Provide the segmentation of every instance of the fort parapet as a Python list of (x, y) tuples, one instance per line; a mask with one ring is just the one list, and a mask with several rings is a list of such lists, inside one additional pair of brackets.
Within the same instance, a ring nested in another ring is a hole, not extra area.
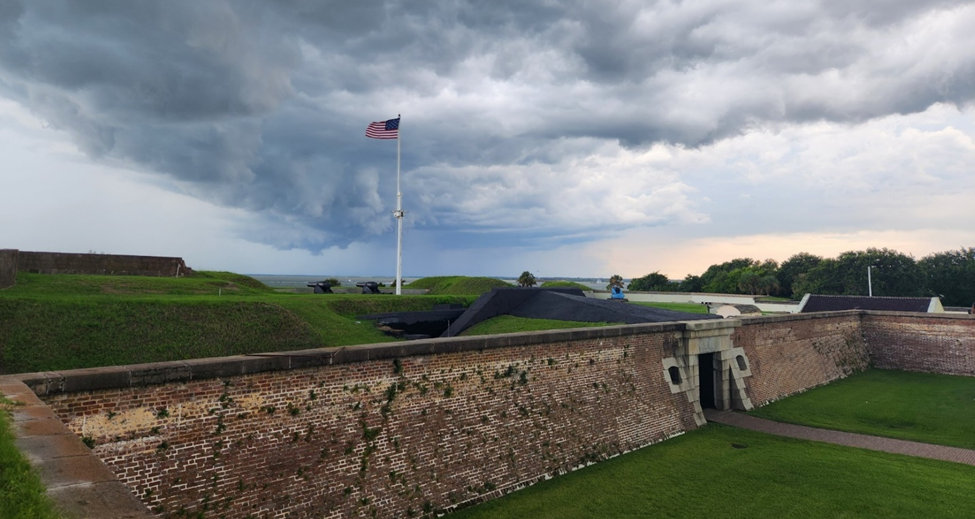
[(22, 272), (48, 274), (90, 274), (174, 277), (193, 273), (185, 264), (183, 258), (127, 255), (19, 251), (15, 256), (16, 262), (16, 270)]
[[(80, 446), (81, 437), (94, 448), (90, 452), (151, 511), (164, 517), (201, 514), (205, 517), (415, 517), (476, 503), (567, 471), (661, 441), (704, 424), (703, 408), (746, 409), (844, 377), (868, 366), (975, 376), (975, 318), (963, 315), (849, 311), (829, 313), (623, 326), (420, 341), (0, 377), (0, 390), (39, 399), (36, 407), (13, 408), (22, 425), (44, 409), (61, 420), (57, 425)], [(87, 488), (78, 480), (65, 488)]]

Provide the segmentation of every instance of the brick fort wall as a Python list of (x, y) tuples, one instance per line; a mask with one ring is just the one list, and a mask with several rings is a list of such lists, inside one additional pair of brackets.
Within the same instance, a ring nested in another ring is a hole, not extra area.
[[(671, 393), (662, 359), (675, 356), (685, 324), (669, 323), (437, 340), (133, 366), (26, 375), (23, 380), (42, 397), (72, 430), (95, 446), (93, 450), (144, 503), (163, 517), (385, 517), (420, 516), (489, 498), (554, 475), (694, 429), (694, 407), (687, 393)], [(841, 378), (872, 364), (879, 368), (975, 375), (975, 318), (852, 311), (745, 319), (733, 333), (733, 345), (744, 349), (752, 375), (744, 379), (749, 398), (758, 405)]]
[(975, 317), (966, 315), (934, 314), (908, 314), (884, 312), (871, 312), (863, 316), (862, 326), (864, 338), (869, 345), (872, 363), (876, 368), (975, 376)]
[(752, 376), (747, 382), (746, 391), (753, 404), (757, 406), (845, 377), (868, 366), (868, 348), (862, 337), (859, 312), (852, 311), (814, 314), (802, 314), (744, 319), (733, 338), (734, 345), (743, 348), (749, 361)]
[(23, 272), (49, 274), (88, 274), (129, 275), (171, 277), (188, 274), (192, 272), (185, 264), (182, 258), (145, 256), (99, 254), (86, 254), (20, 251), (16, 269)]
[[(53, 394), (44, 398), (71, 429), (94, 444), (94, 452), (155, 512), (169, 518), (201, 513), (206, 517), (414, 517), (495, 496), (546, 477), (660, 441), (695, 427), (692, 405), (684, 394), (672, 394), (664, 377), (661, 358), (672, 353), (675, 325), (645, 325), (641, 331), (607, 328), (598, 333), (574, 332), (492, 339), (453, 339), (448, 353), (413, 355), (164, 384)], [(174, 372), (192, 378), (183, 362), (152, 367), (157, 373)], [(101, 369), (102, 382), (118, 379), (129, 385), (134, 375)], [(370, 356), (396, 350), (372, 345)], [(432, 341), (416, 341), (409, 347), (430, 349)], [(524, 345), (493, 346), (528, 340)]]

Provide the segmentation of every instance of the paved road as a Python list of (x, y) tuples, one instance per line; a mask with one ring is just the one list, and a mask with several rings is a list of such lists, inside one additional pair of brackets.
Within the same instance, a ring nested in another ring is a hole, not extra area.
[(719, 411), (707, 409), (704, 417), (709, 421), (770, 434), (886, 452), (953, 462), (975, 466), (975, 450), (944, 446), (872, 436), (783, 423), (769, 420), (731, 411)]

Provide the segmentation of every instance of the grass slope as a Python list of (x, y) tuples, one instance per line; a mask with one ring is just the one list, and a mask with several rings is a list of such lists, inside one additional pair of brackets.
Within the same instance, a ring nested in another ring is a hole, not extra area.
[(0, 373), (10, 373), (55, 370), (221, 356), (393, 341), (369, 323), (355, 318), (359, 315), (404, 310), (428, 310), (441, 303), (470, 304), (477, 296), (407, 296), (344, 294), (319, 295), (278, 293), (251, 278), (232, 273), (204, 272), (184, 278), (66, 275), (19, 275), (16, 286), (0, 291)]
[(694, 303), (660, 303), (638, 302), (631, 303), (646, 306), (663, 309), (691, 313), (708, 314), (708, 307), (705, 305)]
[(594, 291), (591, 287), (579, 283), (568, 281), (549, 281), (541, 284), (541, 288), (577, 288), (584, 291)]
[(8, 519), (55, 519), (59, 517), (38, 476), (14, 444), (14, 439), (10, 429), (9, 415), (4, 407), (10, 403), (0, 396), (0, 518)]
[(975, 450), (975, 377), (970, 377), (883, 370), (868, 370), (822, 387), (776, 402), (752, 411), (754, 415), (778, 421), (908, 440), (966, 448)]
[(592, 518), (692, 518), (711, 517), (736, 518), (863, 518), (969, 517), (975, 506), (975, 494), (971, 490), (975, 467), (784, 438), (712, 424), (696, 431), (538, 484), (496, 500), (450, 514), (450, 519), (511, 518), (555, 519)]
[(490, 291), (494, 288), (507, 287), (513, 286), (508, 283), (494, 278), (457, 276), (424, 277), (416, 280), (403, 288), (413, 289), (428, 289), (430, 295), (480, 295)]
[(68, 369), (221, 356), (268, 351), (283, 351), (318, 347), (324, 344), (308, 322), (279, 306), (259, 301), (243, 301), (226, 298), (192, 296), (176, 301), (111, 298), (107, 299), (71, 298), (42, 300), (30, 299), (0, 299), (0, 343), (3, 370), (9, 373)]
[(597, 323), (539, 319), (532, 319), (506, 315), (502, 315), (481, 322), (464, 331), (461, 335), (466, 336), (491, 335), (497, 334), (521, 332), (590, 327), (598, 327), (614, 325), (612, 323)]

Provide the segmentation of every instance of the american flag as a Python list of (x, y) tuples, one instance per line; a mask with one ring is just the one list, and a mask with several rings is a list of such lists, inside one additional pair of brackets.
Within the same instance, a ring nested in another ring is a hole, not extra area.
[(373, 122), (368, 126), (365, 134), (367, 138), (380, 139), (398, 139), (398, 129), (400, 121), (400, 118), (385, 121)]

